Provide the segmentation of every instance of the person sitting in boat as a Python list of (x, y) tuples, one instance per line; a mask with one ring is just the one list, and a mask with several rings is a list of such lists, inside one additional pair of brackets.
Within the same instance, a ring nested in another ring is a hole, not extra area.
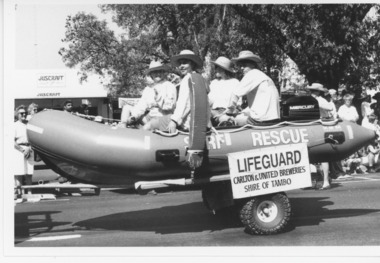
[(176, 105), (177, 93), (175, 85), (166, 79), (169, 67), (158, 61), (152, 61), (146, 73), (148, 74), (153, 81), (152, 85), (149, 85), (143, 90), (142, 95), (138, 103), (133, 107), (126, 105), (122, 107), (121, 122), (123, 127), (134, 124), (139, 124), (143, 125), (143, 128), (149, 130), (156, 118), (163, 116), (172, 114)]
[[(174, 66), (178, 67), (180, 73), (182, 77), (180, 84), (179, 92), (178, 97), (177, 104), (173, 114), (161, 117), (154, 128), (163, 131), (167, 131), (170, 133), (175, 133), (178, 129), (188, 131), (190, 127), (191, 112), (189, 79), (191, 78), (191, 74), (196, 72), (196, 70), (202, 68), (203, 63), (199, 56), (195, 55), (193, 51), (188, 50), (184, 50), (180, 52), (180, 54), (172, 57), (171, 61)], [(205, 113), (208, 120), (210, 120), (211, 112), (208, 103), (205, 105)], [(211, 120), (207, 126), (211, 127)], [(208, 89), (205, 81), (204, 86)]]
[[(238, 86), (239, 82), (236, 78), (233, 77), (234, 71), (232, 68), (232, 62), (227, 58), (223, 56), (219, 56), (215, 61), (211, 61), (215, 66), (215, 78), (210, 84), (210, 92), (208, 96), (211, 109), (211, 119), (213, 126), (224, 126), (223, 123), (228, 124), (229, 117), (223, 113), (226, 111), (226, 110), (232, 95), (233, 90)], [(241, 107), (241, 98), (237, 105)]]
[[(267, 125), (278, 122), (280, 118), (280, 114), (279, 93), (272, 79), (260, 70), (258, 69), (261, 64), (261, 58), (250, 51), (241, 51), (238, 57), (231, 60), (243, 71), (244, 76), (237, 87), (233, 90), (233, 94), (230, 101), (225, 114), (232, 116), (236, 116), (234, 119), (236, 125), (241, 126), (246, 124), (257, 125)], [(247, 96), (248, 105), (249, 106), (236, 115), (237, 103), (240, 97), (245, 95)]]

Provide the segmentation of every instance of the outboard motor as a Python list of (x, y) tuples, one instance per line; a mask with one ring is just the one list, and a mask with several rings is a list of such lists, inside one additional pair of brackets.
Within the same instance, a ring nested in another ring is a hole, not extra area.
[(287, 99), (281, 103), (281, 119), (284, 121), (309, 120), (320, 119), (320, 113), (318, 103), (316, 99), (311, 96), (295, 96)]

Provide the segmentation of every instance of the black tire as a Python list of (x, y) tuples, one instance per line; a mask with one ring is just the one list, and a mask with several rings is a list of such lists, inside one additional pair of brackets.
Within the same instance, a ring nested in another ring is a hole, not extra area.
[(247, 200), (242, 206), (240, 213), (240, 219), (245, 227), (247, 232), (251, 234), (264, 235), (270, 235), (279, 233), (283, 231), (287, 225), (290, 218), (291, 212), (291, 207), (290, 202), (288, 198), (285, 193), (278, 193), (269, 195), (259, 196)]

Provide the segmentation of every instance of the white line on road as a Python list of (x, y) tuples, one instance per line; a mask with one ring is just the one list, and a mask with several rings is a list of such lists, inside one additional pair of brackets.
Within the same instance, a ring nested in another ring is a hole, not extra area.
[(361, 183), (367, 181), (380, 181), (380, 179), (377, 179), (365, 177), (360, 177), (356, 176), (353, 178), (358, 179), (362, 179), (360, 180), (355, 180), (335, 181), (336, 182), (345, 184), (343, 183)]
[(60, 236), (42, 237), (35, 237), (31, 238), (28, 240), (27, 241), (35, 242), (48, 241), (64, 240), (67, 239), (79, 238), (82, 236), (78, 234), (76, 235), (70, 235)]

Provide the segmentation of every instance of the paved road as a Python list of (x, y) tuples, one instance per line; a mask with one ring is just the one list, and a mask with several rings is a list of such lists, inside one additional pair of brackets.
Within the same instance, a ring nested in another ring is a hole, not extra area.
[(204, 207), (199, 190), (168, 192), (141, 196), (131, 191), (103, 191), (99, 196), (95, 196), (90, 192), (81, 196), (63, 195), (52, 201), (41, 201), (37, 203), (24, 203), (15, 205), (15, 247), (129, 247), (140, 246), (144, 247), (205, 246), (369, 246), (380, 246), (380, 174), (371, 174), (333, 183), (333, 189), (320, 191), (312, 190), (297, 190), (288, 192), (293, 212), (290, 228), (284, 233), (271, 236), (253, 236), (245, 233), (240, 222), (231, 216), (214, 216)]

